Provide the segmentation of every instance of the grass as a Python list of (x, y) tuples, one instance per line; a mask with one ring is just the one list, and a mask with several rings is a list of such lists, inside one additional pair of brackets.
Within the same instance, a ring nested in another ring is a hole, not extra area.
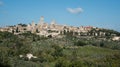
[[(63, 53), (64, 51), (64, 55), (65, 54), (70, 57), (66, 58), (68, 59), (72, 59), (70, 58), (74, 56), (73, 55), (75, 55), (75, 53), (73, 54), (74, 50), (76, 52), (76, 56), (75, 56), (77, 60), (84, 61), (85, 63), (94, 64), (94, 66), (93, 67), (96, 65), (98, 65), (105, 67), (103, 66), (108, 67), (111, 65), (111, 67), (115, 67), (113, 66), (118, 67), (119, 65), (119, 63), (118, 63), (120, 60), (118, 59), (112, 59), (116, 56), (113, 56), (120, 53), (120, 51), (118, 50), (114, 50), (105, 48), (97, 47), (89, 45), (88, 45), (86, 46), (81, 47), (81, 46), (75, 49), (64, 49)], [(97, 67), (99, 66), (95, 66)]]

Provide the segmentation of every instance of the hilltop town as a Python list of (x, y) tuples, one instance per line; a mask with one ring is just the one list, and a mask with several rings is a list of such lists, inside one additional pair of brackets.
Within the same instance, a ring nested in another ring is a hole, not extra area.
[(12, 33), (13, 32), (15, 33), (13, 34), (18, 34), (30, 31), (32, 33), (36, 33), (38, 35), (42, 35), (46, 36), (50, 35), (55, 36), (61, 34), (63, 34), (65, 32), (74, 32), (75, 34), (75, 32), (79, 33), (78, 36), (79, 34), (80, 36), (80, 32), (84, 32), (85, 33), (89, 31), (93, 28), (92, 26), (82, 27), (84, 26), (79, 27), (75, 27), (71, 26), (61, 25), (57, 24), (55, 20), (52, 20), (50, 24), (49, 24), (44, 21), (44, 17), (42, 15), (38, 24), (35, 24), (35, 22), (33, 20), (31, 24), (25, 25), (19, 24), (15, 26), (11, 26), (3, 28), (0, 29), (0, 31), (7, 31)]
[(58, 23), (54, 20), (52, 20), (50, 24), (46, 23), (43, 16), (41, 16), (40, 19), (40, 21), (36, 24), (33, 20), (32, 23), (27, 25), (25, 24), (20, 24), (13, 26), (9, 26), (2, 28), (0, 28), (0, 31), (5, 31), (10, 32), (15, 34), (15, 35), (24, 33), (29, 32), (42, 36), (48, 37), (49, 36), (55, 37), (61, 35), (67, 34), (68, 33), (72, 35), (85, 36), (100, 36), (104, 37), (105, 36), (116, 36), (112, 39), (115, 40), (117, 39), (118, 41), (120, 38), (120, 37), (116, 37), (119, 36), (119, 32), (118, 32), (111, 30), (100, 28), (95, 27), (91, 26), (84, 26), (76, 27), (72, 26), (62, 25), (56, 24)]

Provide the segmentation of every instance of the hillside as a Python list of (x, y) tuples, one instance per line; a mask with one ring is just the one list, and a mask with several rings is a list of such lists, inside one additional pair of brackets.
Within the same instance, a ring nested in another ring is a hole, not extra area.
[[(50, 37), (38, 36), (40, 35), (33, 34), (29, 32), (20, 34), (18, 35), (14, 35), (13, 33), (5, 32), (0, 32), (0, 67), (119, 67), (120, 65), (120, 42), (118, 41), (113, 41), (109, 39), (105, 39), (105, 40), (97, 38), (98, 37), (91, 37), (83, 36), (79, 37), (71, 35), (59, 35), (62, 37), (53, 37), (55, 38)], [(28, 55), (30, 56), (32, 57), (28, 57)]]

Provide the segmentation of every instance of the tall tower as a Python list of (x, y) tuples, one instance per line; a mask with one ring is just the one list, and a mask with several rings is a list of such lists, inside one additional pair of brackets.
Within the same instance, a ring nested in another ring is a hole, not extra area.
[(33, 20), (32, 22), (32, 26), (34, 27), (35, 26), (35, 22)]
[(53, 19), (51, 22), (51, 25), (55, 25), (56, 23), (55, 19), (54, 21)]
[(44, 22), (44, 17), (42, 15), (40, 18), (39, 24), (43, 24)]

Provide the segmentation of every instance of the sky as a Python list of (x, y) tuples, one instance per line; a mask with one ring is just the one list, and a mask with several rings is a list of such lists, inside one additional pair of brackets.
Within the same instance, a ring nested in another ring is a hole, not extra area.
[(54, 18), (58, 24), (74, 26), (93, 26), (103, 28), (114, 29), (112, 30), (120, 31), (120, 0), (0, 0), (0, 26), (13, 25), (15, 25), (19, 23), (28, 24), (32, 22), (33, 20), (36, 23), (38, 23), (40, 19), (41, 16), (44, 16), (45, 20), (45, 22), (50, 23)]

